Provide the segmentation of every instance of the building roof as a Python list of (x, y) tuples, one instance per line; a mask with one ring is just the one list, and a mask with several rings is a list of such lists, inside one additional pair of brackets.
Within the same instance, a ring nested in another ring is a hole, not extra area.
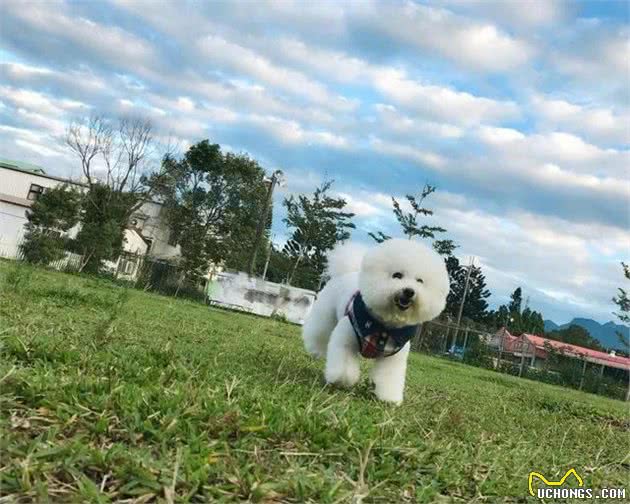
[(41, 175), (45, 175), (45, 172), (43, 168), (37, 165), (32, 164), (20, 161), (6, 159), (0, 157), (0, 167), (11, 169), (19, 171)]
[(0, 157), (0, 168), (2, 168), (25, 173), (40, 177), (58, 181), (64, 183), (86, 187), (88, 186), (81, 182), (75, 181), (68, 179), (47, 174), (43, 168), (39, 166), (21, 161), (7, 159)]
[(569, 356), (582, 359), (591, 362), (621, 369), (630, 369), (630, 358), (610, 354), (600, 351), (558, 341), (530, 334), (524, 334), (520, 337), (523, 337), (538, 349), (544, 349), (547, 344), (557, 351)]

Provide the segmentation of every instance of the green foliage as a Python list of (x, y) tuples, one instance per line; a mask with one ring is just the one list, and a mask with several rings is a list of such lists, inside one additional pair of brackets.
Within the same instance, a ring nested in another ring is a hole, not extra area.
[[(473, 266), (470, 275), (466, 297), (464, 303), (462, 314), (462, 318), (478, 322), (482, 322), (486, 320), (488, 315), (488, 304), (486, 300), (490, 297), (491, 293), (487, 288), (485, 277), (480, 267)], [(468, 266), (463, 266), (455, 256), (451, 255), (445, 259), (451, 285), (447, 300), (445, 312), (456, 318), (458, 314), (465, 289), (466, 279), (468, 272)]]
[(401, 207), (398, 201), (392, 197), (393, 209), (395, 216), (402, 228), (404, 234), (411, 238), (416, 236), (422, 238), (435, 238), (435, 233), (442, 233), (447, 230), (438, 226), (431, 226), (424, 224), (419, 224), (418, 219), (419, 216), (433, 216), (433, 211), (422, 206), (425, 199), (435, 191), (437, 187), (426, 184), (419, 195), (407, 195), (405, 196), (412, 209), (412, 212), (405, 212)]
[(459, 247), (450, 239), (446, 239), (442, 240), (434, 240), (433, 247), (436, 252), (441, 255), (447, 257), (453, 256), (454, 250)]
[(507, 305), (502, 305), (495, 311), (490, 313), (488, 317), (489, 324), (495, 329), (506, 326), (511, 333), (517, 335), (524, 333), (540, 335), (544, 335), (544, 320), (542, 314), (527, 307), (521, 310), (522, 302), (522, 291), (521, 287), (517, 287), (510, 296), (510, 303)]
[(283, 203), (287, 210), (287, 216), (284, 221), (289, 229), (294, 229), (283, 250), (284, 254), (291, 258), (292, 265), (287, 278), (289, 284), (303, 286), (293, 283), (299, 266), (312, 272), (313, 276), (319, 278), (322, 274), (326, 265), (325, 253), (331, 250), (337, 242), (344, 241), (350, 237), (350, 229), (354, 229), (355, 225), (351, 221), (355, 214), (343, 210), (347, 203), (344, 198), (335, 198), (327, 194), (334, 181), (326, 181), (314, 191), (312, 196), (303, 195), (291, 196), (285, 199)]
[(117, 191), (104, 184), (93, 183), (83, 199), (81, 215), (81, 228), (72, 244), (72, 249), (84, 257), (82, 271), (93, 273), (101, 273), (104, 261), (115, 260), (123, 250), (124, 240), (124, 232), (128, 225), (129, 219), (138, 202), (137, 194)]
[(521, 314), (522, 294), (522, 290), (520, 286), (511, 294), (511, 300), (508, 306), (509, 312), (512, 314)]
[[(630, 324), (630, 299), (626, 290), (619, 287), (617, 296), (613, 298), (613, 302), (618, 306), (618, 310), (615, 314), (622, 323)], [(617, 332), (618, 337), (623, 346), (626, 351), (630, 350), (630, 343), (627, 337), (621, 333)], [(621, 263), (623, 270), (624, 276), (626, 280), (630, 280), (630, 269), (628, 265), (623, 262)]]
[[(259, 215), (266, 192), (264, 181), (264, 172), (257, 162), (246, 156), (229, 153), (222, 153), (219, 145), (204, 140), (190, 147), (182, 159), (178, 161), (172, 158), (165, 158), (163, 171), (170, 174), (161, 186), (160, 191), (166, 207), (173, 240), (180, 245), (182, 256), (180, 265), (189, 283), (196, 284), (206, 273), (211, 263), (223, 261), (227, 267), (242, 270), (246, 268)], [(267, 228), (272, 224), (269, 216)]]
[(392, 237), (380, 231), (379, 231), (375, 233), (371, 232), (368, 232), (368, 235), (378, 243), (381, 243), (392, 238)]
[[(416, 195), (407, 194), (405, 197), (410, 205), (412, 210), (411, 212), (405, 212), (396, 199), (392, 197), (393, 212), (402, 229), (403, 233), (410, 239), (414, 237), (427, 238), (435, 238), (435, 233), (442, 233), (447, 230), (438, 226), (431, 226), (419, 223), (419, 216), (425, 217), (433, 215), (433, 211), (422, 206), (425, 199), (435, 191), (437, 187), (425, 184), (420, 194)], [(368, 235), (378, 243), (391, 239), (391, 236), (387, 235), (380, 231), (374, 233), (369, 231)]]
[(64, 184), (51, 188), (46, 189), (32, 205), (27, 215), (26, 233), (20, 248), (22, 256), (27, 262), (45, 265), (64, 257), (67, 240), (64, 234), (77, 224), (79, 217), (79, 210), (81, 202), (81, 196), (80, 192)]
[(493, 362), (492, 358), (493, 354), (485, 343), (481, 341), (478, 334), (474, 333), (469, 336), (466, 349), (463, 356), (463, 361), (467, 364), (488, 369), (493, 368)]
[[(586, 488), (621, 487), (627, 484), (627, 469), (620, 459), (620, 447), (626, 446), (630, 417), (625, 403), (414, 353), (409, 357), (405, 401), (398, 408), (376, 402), (367, 374), (372, 362), (361, 361), (362, 381), (350, 391), (322, 385), (323, 363), (305, 354), (297, 327), (272, 320), (208, 308), (201, 304), (125, 289), (102, 280), (35, 269), (30, 286), (22, 291), (4, 293), (0, 307), (0, 375), (3, 395), (0, 413), (1, 492), (5, 502), (158, 502), (172, 496), (172, 502), (358, 502), (369, 488), (369, 502), (492, 502), (525, 501), (527, 472), (533, 468), (557, 468), (556, 477), (577, 463), (598, 469), (581, 473)], [(0, 285), (4, 285), (9, 264), (0, 262)], [(527, 470), (515, 478), (515, 460)]]

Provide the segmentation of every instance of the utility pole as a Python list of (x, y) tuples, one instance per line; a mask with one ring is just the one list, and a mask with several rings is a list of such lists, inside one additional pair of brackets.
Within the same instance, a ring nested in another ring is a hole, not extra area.
[(266, 260), (263, 272), (262, 278), (263, 282), (266, 278), (266, 276), (270, 259), (273, 238), (272, 236), (272, 240), (269, 241), (267, 249)]
[(279, 183), (283, 174), (281, 170), (275, 170), (272, 175), (269, 184), (262, 213), (260, 214), (255, 236), (254, 243), (249, 265), (249, 275), (254, 277), (255, 270), (255, 266), (258, 249), (260, 245), (269, 214), (272, 202), (273, 193), (275, 185)]
[(464, 306), (467, 294), (469, 283), (470, 278), (474, 262), (474, 258), (471, 258), (467, 273), (464, 290), (461, 302), (459, 307), (457, 320), (455, 332), (453, 340), (453, 346), (456, 344)]

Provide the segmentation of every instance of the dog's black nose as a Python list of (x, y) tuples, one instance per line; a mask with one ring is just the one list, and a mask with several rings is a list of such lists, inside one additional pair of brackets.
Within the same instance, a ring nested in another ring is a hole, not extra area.
[(409, 288), (404, 288), (402, 292), (403, 296), (408, 299), (412, 299), (414, 297), (415, 293), (415, 292), (413, 289)]

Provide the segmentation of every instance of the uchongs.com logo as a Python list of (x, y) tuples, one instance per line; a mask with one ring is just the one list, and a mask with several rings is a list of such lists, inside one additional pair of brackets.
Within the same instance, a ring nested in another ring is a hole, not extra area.
[[(625, 488), (605, 488), (595, 491), (593, 489), (584, 487), (584, 481), (574, 468), (570, 468), (559, 481), (550, 481), (542, 473), (533, 471), (529, 473), (528, 482), (528, 486), (530, 495), (542, 499), (613, 499), (625, 500), (626, 492)], [(541, 482), (534, 489), (534, 482), (536, 479)], [(576, 482), (577, 486), (570, 484)], [(569, 479), (571, 475), (573, 478)]]

